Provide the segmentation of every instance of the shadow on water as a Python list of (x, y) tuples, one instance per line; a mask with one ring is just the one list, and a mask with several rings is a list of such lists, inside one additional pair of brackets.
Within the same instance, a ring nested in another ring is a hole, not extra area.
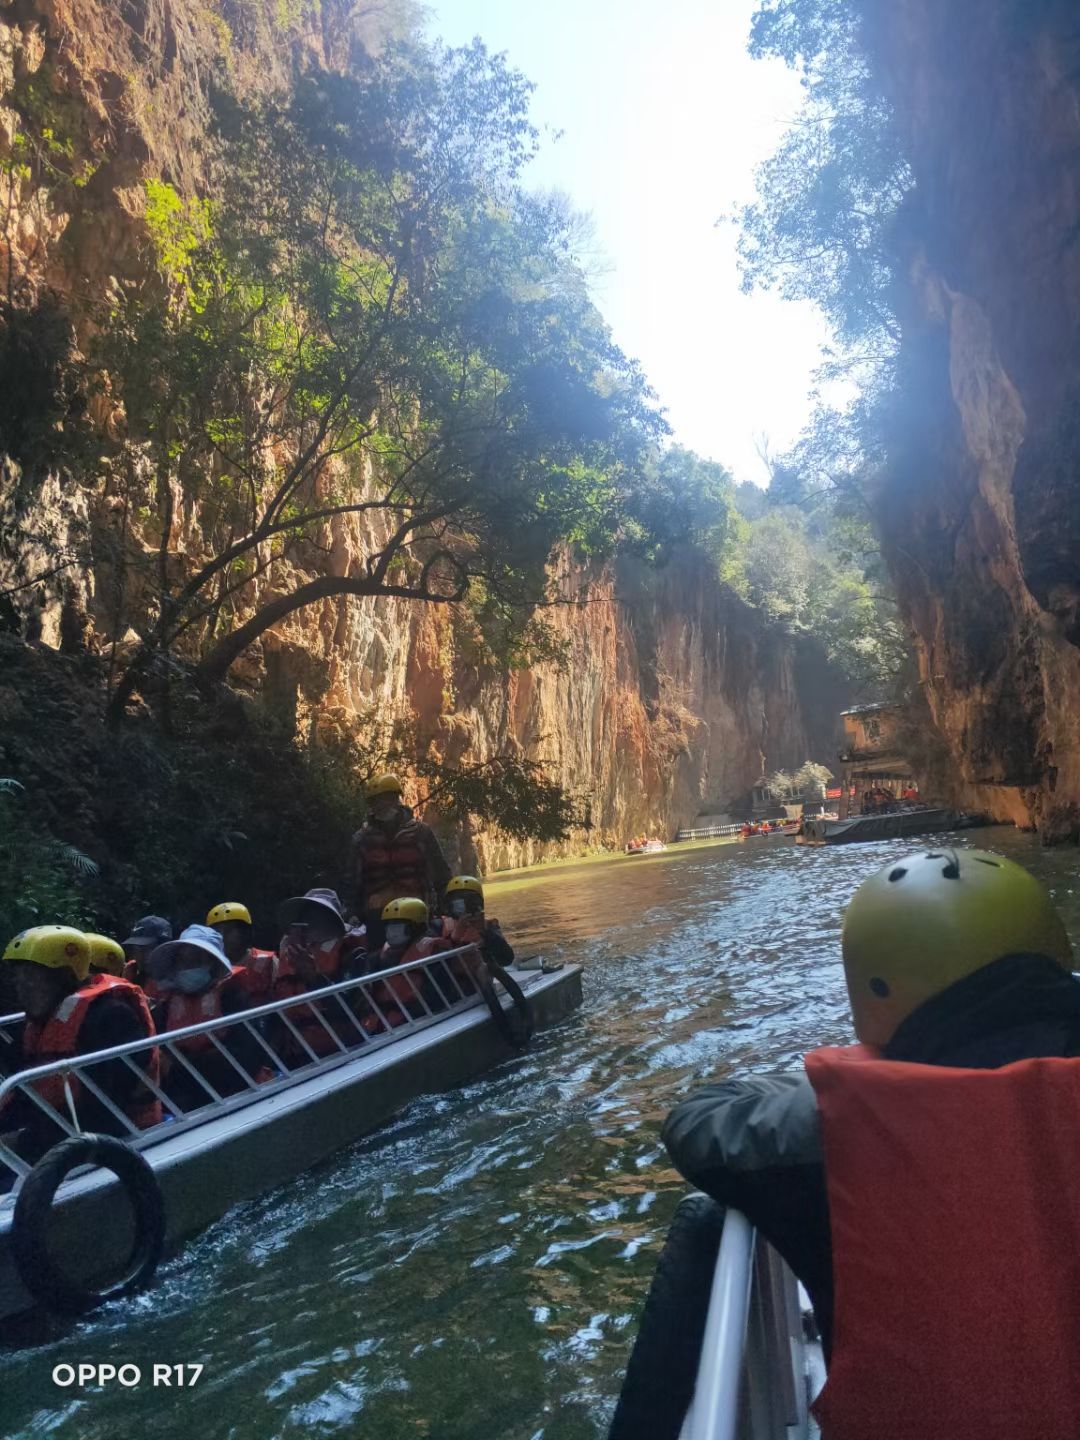
[[(586, 964), (585, 1007), (522, 1057), (456, 1092), (415, 1102), (391, 1125), (285, 1189), (236, 1209), (164, 1267), (152, 1293), (112, 1308), (51, 1342), (0, 1359), (0, 1410), (6, 1435), (112, 1440), (118, 1435), (223, 1437), (376, 1436), (381, 1440), (594, 1440), (604, 1434), (658, 1246), (684, 1186), (659, 1146), (658, 1127), (671, 1105), (694, 1084), (740, 1070), (796, 1067), (811, 1044), (850, 1039), (839, 958), (839, 925), (845, 902), (861, 879), (912, 846), (887, 844), (804, 851), (783, 840), (699, 849), (632, 863), (571, 867), (491, 885), (491, 907), (523, 953), (540, 948)], [(1076, 850), (1047, 852), (1011, 830), (970, 837), (1030, 864), (1052, 887), (1073, 935), (1080, 941), (1080, 893)], [(61, 1391), (49, 1379), (54, 1364), (79, 1361), (140, 1364), (144, 1383), (131, 1390)], [(155, 1390), (148, 1381), (153, 1363), (204, 1363), (204, 1376), (191, 1392)]]

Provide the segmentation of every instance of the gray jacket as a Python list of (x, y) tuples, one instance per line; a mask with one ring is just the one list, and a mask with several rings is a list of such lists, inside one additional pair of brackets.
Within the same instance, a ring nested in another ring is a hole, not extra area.
[(726, 1206), (740, 1210), (787, 1261), (810, 1295), (828, 1354), (832, 1323), (831, 1242), (818, 1110), (814, 1093), (804, 1074), (787, 1074), (726, 1081), (703, 1088), (674, 1108), (663, 1127), (662, 1138), (676, 1167), (695, 1186)]

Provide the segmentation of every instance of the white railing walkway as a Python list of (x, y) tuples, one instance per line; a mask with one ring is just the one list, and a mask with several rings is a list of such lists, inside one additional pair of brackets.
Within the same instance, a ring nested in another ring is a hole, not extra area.
[[(723, 838), (740, 834), (743, 828), (743, 822), (696, 828), (682, 828), (677, 832), (676, 842), (709, 838)], [(766, 822), (772, 827), (777, 827), (792, 823), (785, 818), (770, 819)], [(765, 821), (754, 822), (758, 824), (766, 823)]]
[[(116, 1119), (121, 1137), (138, 1150), (215, 1116), (248, 1104), (427, 1027), (451, 1015), (485, 1003), (480, 989), (465, 989), (446, 961), (465, 954), (478, 957), (477, 947), (470, 945), (213, 1019), (105, 1050), (16, 1071), (0, 1081), (0, 1111), (10, 1095), (23, 1094), (69, 1137), (81, 1133), (71, 1083), (73, 1077)], [(105, 1063), (121, 1061), (162, 1105), (164, 1120), (142, 1130), (103, 1091), (90, 1072)], [(156, 1050), (186, 1072), (208, 1098), (195, 1109), (184, 1112), (136, 1059)], [(186, 1056), (180, 1042), (205, 1035), (244, 1084), (237, 1094), (223, 1096)], [(220, 1037), (223, 1032), (245, 1031), (273, 1071), (269, 1079), (258, 1079), (244, 1068)], [(396, 999), (394, 1005), (405, 1018), (392, 1026), (386, 1014), (386, 992), (376, 993), (388, 979), (404, 976), (414, 996), (413, 1015)], [(306, 1011), (306, 1026), (314, 1017), (333, 1043), (332, 1051), (323, 1057), (317, 1054), (295, 1022), (297, 1011)], [(279, 1023), (307, 1058), (298, 1065), (293, 1056), (282, 1056), (267, 1036), (267, 1021)], [(63, 1078), (68, 1113), (57, 1110), (40, 1095), (34, 1082), (59, 1075)], [(4, 1166), (20, 1180), (33, 1168), (0, 1138), (0, 1191), (2, 1196)], [(0, 1058), (13, 1040), (13, 1028), (25, 1018), (19, 1014), (0, 1017)], [(361, 1019), (374, 1016), (381, 1027), (373, 1035), (365, 1029)], [(0, 1137), (5, 1129), (0, 1113)]]

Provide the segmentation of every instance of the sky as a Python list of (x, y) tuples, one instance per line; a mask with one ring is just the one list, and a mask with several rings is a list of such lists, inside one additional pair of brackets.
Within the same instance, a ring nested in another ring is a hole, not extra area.
[(715, 222), (754, 195), (754, 167), (770, 155), (801, 104), (798, 78), (777, 60), (751, 61), (745, 45), (757, 0), (440, 0), (431, 0), (429, 31), (456, 45), (480, 36), (491, 50), (501, 51), (536, 84), (532, 119), (544, 133), (541, 156), (531, 168), (532, 184), (566, 190), (577, 209), (591, 214), (602, 271), (592, 282), (593, 294), (622, 348), (639, 359), (667, 411), (677, 442), (728, 466), (738, 480), (768, 481), (756, 448), (764, 437), (775, 456), (792, 444), (810, 415), (813, 374), (829, 334), (817, 309), (768, 294), (742, 295), (736, 265), (736, 226)]

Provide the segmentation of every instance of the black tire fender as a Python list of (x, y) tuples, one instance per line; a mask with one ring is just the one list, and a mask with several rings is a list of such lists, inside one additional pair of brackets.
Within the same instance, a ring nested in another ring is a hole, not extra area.
[[(104, 1303), (133, 1294), (150, 1282), (161, 1260), (165, 1239), (165, 1220), (163, 1198), (154, 1171), (143, 1156), (116, 1138), (93, 1133), (68, 1138), (47, 1151), (27, 1175), (16, 1197), (11, 1230), (12, 1254), (20, 1279), (31, 1296), (47, 1310), (70, 1315), (84, 1314)], [(117, 1177), (130, 1199), (134, 1213), (135, 1237), (133, 1249), (119, 1278), (99, 1290), (67, 1279), (48, 1248), (48, 1219), (57, 1190), (73, 1169), (86, 1164), (102, 1167)]]
[(514, 1007), (512, 1011), (505, 1010), (490, 980), (481, 987), (493, 1019), (502, 1036), (510, 1045), (519, 1050), (526, 1049), (534, 1032), (535, 1026), (531, 1005), (518, 983), (498, 964), (488, 960), (487, 967), (491, 976), (498, 980), (510, 996)]
[(678, 1440), (695, 1385), (724, 1218), (724, 1208), (702, 1193), (683, 1198), (675, 1213), (652, 1280), (607, 1440)]

